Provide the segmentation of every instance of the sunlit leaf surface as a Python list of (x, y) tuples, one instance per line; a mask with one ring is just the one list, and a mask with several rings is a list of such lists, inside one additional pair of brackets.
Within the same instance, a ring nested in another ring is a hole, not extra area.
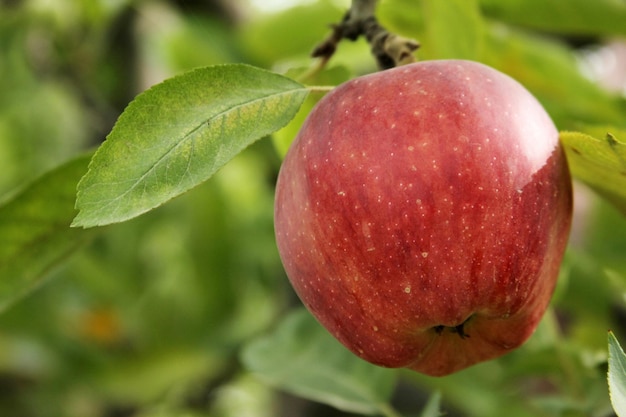
[(626, 356), (618, 341), (613, 333), (609, 331), (609, 364), (608, 379), (611, 401), (616, 414), (621, 417), (626, 416)]
[(119, 222), (135, 217), (160, 205), (206, 180), (231, 159), (256, 140), (281, 128), (293, 118), (308, 93), (304, 87), (291, 79), (247, 65), (223, 65), (198, 69), (170, 79), (157, 85), (138, 96), (123, 113), (105, 142), (94, 155), (88, 172), (79, 184), (77, 206), (80, 211), (72, 226), (89, 227)]
[[(561, 139), (566, 151), (572, 175), (588, 185), (601, 195), (613, 203), (617, 208), (626, 214), (626, 141), (626, 131), (620, 131), (615, 128), (591, 128), (587, 130), (594, 135), (580, 132), (561, 132)], [(600, 132), (605, 132), (603, 138)]]

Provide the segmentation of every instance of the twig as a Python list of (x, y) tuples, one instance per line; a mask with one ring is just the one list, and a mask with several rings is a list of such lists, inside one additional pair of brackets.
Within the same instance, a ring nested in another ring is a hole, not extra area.
[(419, 43), (414, 40), (405, 38), (388, 31), (379, 24), (375, 16), (375, 10), (378, 0), (352, 0), (351, 8), (345, 15), (340, 23), (333, 25), (331, 34), (313, 50), (312, 57), (321, 58), (323, 67), (336, 51), (337, 46), (342, 39), (348, 39), (354, 41), (364, 35), (371, 47), (371, 51), (377, 61), (380, 70), (415, 62), (413, 52), (419, 48)]

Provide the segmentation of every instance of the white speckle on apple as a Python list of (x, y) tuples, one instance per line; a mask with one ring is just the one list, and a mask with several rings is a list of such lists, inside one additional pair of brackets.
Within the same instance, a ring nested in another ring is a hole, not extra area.
[(411, 286), (409, 285), (410, 286), (406, 286), (404, 290), (404, 292), (408, 294), (411, 293)]
[(428, 252), (422, 252), (421, 254), (423, 258), (427, 258), (429, 254)]
[(370, 238), (371, 236), (371, 232), (370, 227), (372, 224), (368, 222), (369, 223), (363, 223), (362, 226), (362, 231), (363, 235), (367, 238)]

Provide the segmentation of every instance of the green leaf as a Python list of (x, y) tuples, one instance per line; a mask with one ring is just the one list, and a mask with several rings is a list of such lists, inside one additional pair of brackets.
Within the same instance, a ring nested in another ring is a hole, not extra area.
[(435, 391), (430, 397), (421, 414), (421, 417), (438, 417), (442, 415), (441, 410), (441, 402), (442, 396), (440, 391)]
[[(626, 215), (626, 141), (626, 131), (610, 128), (606, 130), (599, 130), (602, 128), (590, 128), (589, 132), (598, 135), (594, 136), (581, 132), (561, 132), (560, 136), (566, 152), (572, 175), (589, 186), (612, 203)], [(601, 131), (605, 132), (603, 137), (599, 136)]]
[(572, 34), (601, 35), (626, 35), (626, 5), (623, 1), (607, 0), (564, 0), (480, 0), (481, 5), (488, 16), (503, 20), (516, 25), (522, 25), (544, 31)]
[(477, 60), (481, 57), (484, 41), (485, 29), (476, 0), (422, 0), (422, 4), (426, 33), (426, 39), (421, 39), (423, 46), (423, 53), (432, 59), (462, 59)]
[(310, 62), (310, 51), (328, 35), (330, 31), (329, 25), (340, 21), (345, 12), (343, 8), (337, 6), (336, 2), (327, 0), (318, 0), (313, 2), (289, 8), (280, 12), (265, 15), (257, 14), (238, 29), (238, 37), (247, 55), (253, 58), (255, 62), (260, 62), (266, 65), (272, 65), (296, 57), (301, 57)]
[(613, 333), (609, 331), (608, 340), (609, 358), (608, 381), (611, 402), (615, 411), (618, 416), (622, 417), (626, 416), (626, 356), (618, 341)]
[(343, 411), (365, 414), (388, 413), (389, 407), (388, 402), (394, 386), (396, 377), (395, 371), (374, 366), (360, 359), (342, 346), (305, 310), (300, 310), (287, 317), (273, 334), (254, 341), (246, 346), (242, 354), (243, 361), (247, 368), (269, 384), (306, 398), (331, 405)]
[(52, 268), (94, 236), (93, 232), (69, 228), (70, 224), (76, 213), (74, 208), (76, 185), (87, 168), (91, 155), (85, 155), (77, 158), (45, 174), (11, 197), (0, 204), (0, 280), (0, 313), (37, 287)]
[(109, 136), (93, 157), (88, 172), (79, 183), (76, 206), (80, 211), (71, 226), (91, 227), (124, 221), (145, 213), (207, 180), (220, 168), (253, 142), (281, 128), (291, 120), (308, 94), (306, 88), (289, 78), (247, 65), (233, 64), (202, 68), (171, 78), (139, 95), (121, 115)]
[(560, 130), (575, 130), (575, 124), (582, 122), (597, 124), (601, 123), (620, 124), (624, 122), (624, 114), (626, 103), (623, 99), (604, 90), (597, 84), (582, 75), (574, 52), (562, 42), (499, 25), (492, 25), (488, 33), (486, 44), (485, 63), (513, 77), (531, 91), (540, 100)]
[[(415, 7), (418, 3), (414, 0), (386, 0), (378, 3), (376, 14), (378, 18), (386, 29), (406, 37), (413, 38), (421, 42), (424, 38), (424, 18), (423, 7)], [(421, 55), (420, 49), (417, 54)], [(427, 45), (422, 45), (421, 48), (425, 47)]]
[(104, 368), (92, 380), (93, 387), (104, 394), (109, 398), (120, 403), (138, 403), (143, 404), (150, 403), (175, 387), (199, 380), (206, 375), (207, 369), (220, 369), (226, 361), (219, 357), (199, 348), (182, 347), (174, 345), (168, 349), (150, 351), (140, 355), (119, 358), (115, 365)]

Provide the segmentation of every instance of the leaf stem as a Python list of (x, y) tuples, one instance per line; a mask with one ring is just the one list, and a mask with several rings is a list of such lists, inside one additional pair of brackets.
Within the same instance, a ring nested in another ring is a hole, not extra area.
[(332, 91), (337, 86), (306, 86), (306, 89), (313, 93), (326, 93)]

